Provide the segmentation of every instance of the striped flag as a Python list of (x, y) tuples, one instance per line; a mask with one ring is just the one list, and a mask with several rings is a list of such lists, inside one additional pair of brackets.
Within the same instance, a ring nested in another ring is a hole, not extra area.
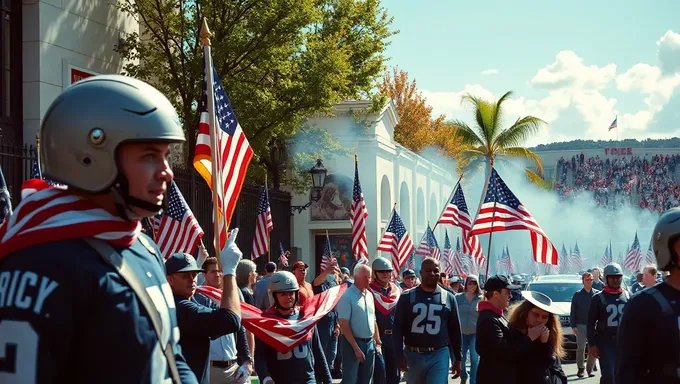
[(650, 241), (649, 247), (645, 258), (645, 264), (648, 265), (656, 265), (656, 258), (652, 249), (652, 245)]
[(320, 267), (321, 271), (324, 271), (334, 264), (336, 264), (335, 258), (333, 256), (328, 233), (326, 235), (326, 243), (325, 241)]
[(611, 246), (611, 242), (610, 241), (610, 245), (606, 246), (605, 251), (601, 259), (601, 261), (602, 265), (606, 265), (612, 262), (613, 262)]
[(572, 259), (574, 263), (573, 265), (577, 268), (575, 268), (579, 273), (582, 269), (583, 271), (584, 263), (582, 256), (581, 256), (579, 247), (577, 241), (572, 255)]
[(453, 251), (451, 245), (450, 239), (448, 235), (448, 231), (445, 230), (445, 240), (443, 254), (443, 271), (448, 275), (454, 274), (453, 255)]
[(625, 268), (632, 272), (636, 272), (640, 270), (640, 266), (642, 261), (642, 256), (638, 236), (636, 232), (633, 244), (632, 245), (626, 255), (624, 261), (624, 268)]
[(437, 241), (431, 228), (429, 223), (423, 238), (416, 251), (416, 254), (422, 257), (432, 257), (437, 260), (441, 259), (440, 258), (440, 250)]
[(290, 251), (284, 251), (284, 248), (282, 243), (280, 241), (279, 245), (280, 247), (280, 251), (279, 262), (282, 266), (288, 268), (289, 264), (288, 260), (290, 256)]
[(559, 262), (561, 274), (562, 273), (566, 273), (564, 274), (570, 273), (571, 268), (570, 261), (569, 263), (571, 256), (571, 252), (567, 252), (565, 245), (563, 244), (560, 257), (560, 264)]
[(204, 234), (202, 229), (199, 224), (174, 181), (169, 184), (168, 203), (168, 207), (164, 210), (160, 216), (160, 222), (156, 231), (155, 241), (165, 260), (171, 255), (180, 252), (193, 254), (200, 241)]
[(618, 117), (615, 118), (615, 119), (610, 125), (608, 129), (610, 131), (617, 128), (617, 123)]
[(355, 171), (353, 191), (353, 197), (351, 209), (350, 221), (352, 229), (352, 251), (356, 259), (361, 263), (368, 264), (368, 253), (366, 235), (366, 222), (368, 215), (361, 186), (359, 179), (357, 155), (355, 153)]
[(414, 249), (414, 245), (401, 219), (395, 209), (393, 209), (392, 216), (384, 234), (378, 246), (377, 250), (391, 253), (391, 258), (394, 268), (393, 276), (397, 277), (399, 271), (409, 259)]
[(253, 260), (269, 251), (269, 245), (270, 233), (273, 229), (273, 225), (270, 206), (268, 196), (267, 186), (265, 184), (258, 204), (255, 232), (252, 246), (251, 257)]
[(461, 275), (464, 271), (461, 259), (462, 252), (461, 251), (461, 245), (460, 238), (457, 238), (457, 241), (455, 250), (452, 254), (451, 257), (453, 268), (453, 273), (459, 275)]
[(538, 223), (502, 180), (496, 170), (492, 168), (486, 195), (478, 215), (471, 230), (470, 235), (476, 235), (500, 231), (519, 230), (530, 230), (530, 235), (534, 260), (543, 263), (556, 265), (558, 261), (558, 252)]
[(462, 188), (459, 184), (452, 197), (448, 203), (437, 224), (448, 224), (462, 228), (463, 246), (463, 253), (471, 256), (476, 259), (484, 257), (479, 239), (477, 235), (471, 235), (472, 221), (466, 202)]
[(33, 165), (31, 173), (31, 178), (45, 180), (48, 184), (53, 186), (62, 188), (66, 188), (66, 186), (55, 182), (47, 178), (43, 177), (42, 170), (41, 172), (40, 161), (38, 157), (33, 164)]
[[(245, 179), (248, 166), (253, 156), (253, 151), (237, 119), (229, 99), (212, 64), (209, 45), (204, 50), (203, 83), (203, 91), (199, 107), (200, 118), (193, 162), (195, 168), (207, 183), (209, 187), (213, 188), (213, 177), (217, 178), (217, 190), (212, 193), (217, 196), (218, 212), (218, 217), (212, 220), (218, 220), (220, 236), (220, 249), (224, 246), (227, 236), (227, 230)], [(214, 131), (217, 147), (217, 159), (213, 159), (210, 136), (211, 130)], [(212, 175), (212, 164), (214, 160), (218, 165), (217, 175)], [(209, 95), (213, 95), (214, 111), (210, 110)], [(210, 113), (214, 114), (215, 127), (210, 127)], [(209, 85), (209, 77), (213, 79)]]
[(510, 257), (509, 250), (506, 245), (501, 254), (501, 255), (497, 262), (497, 272), (499, 273), (502, 271), (508, 274), (514, 273), (514, 267)]
[(12, 206), (11, 199), (1, 167), (0, 168), (0, 225), (12, 214)]

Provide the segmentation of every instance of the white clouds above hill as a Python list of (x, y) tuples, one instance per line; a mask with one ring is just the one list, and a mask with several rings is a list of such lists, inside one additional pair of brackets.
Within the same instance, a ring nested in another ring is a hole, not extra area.
[[(508, 114), (506, 124), (520, 116), (530, 114), (540, 117), (551, 125), (542, 131), (529, 144), (560, 140), (567, 140), (586, 137), (595, 139), (612, 137), (606, 129), (615, 116), (619, 115), (619, 127), (622, 137), (663, 137), (680, 134), (680, 34), (669, 30), (657, 41), (658, 59), (656, 64), (639, 63), (617, 74), (617, 64), (611, 63), (600, 66), (588, 63), (586, 58), (579, 57), (577, 53), (567, 50), (557, 53), (554, 62), (539, 69), (528, 82), (542, 97), (534, 100), (518, 95), (505, 103)], [(445, 114), (450, 118), (456, 118), (471, 122), (472, 117), (460, 104), (461, 97), (467, 93), (489, 99), (499, 98), (500, 94), (493, 94), (480, 84), (467, 84), (462, 90), (453, 92), (438, 92), (422, 91), (435, 114)], [(617, 100), (624, 94), (639, 96), (644, 107), (638, 111), (621, 110), (617, 109)]]

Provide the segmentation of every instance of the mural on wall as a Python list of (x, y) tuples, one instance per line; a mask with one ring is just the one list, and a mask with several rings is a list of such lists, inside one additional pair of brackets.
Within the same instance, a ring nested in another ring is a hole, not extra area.
[(311, 207), (311, 220), (315, 221), (338, 220), (349, 220), (352, 200), (352, 196), (353, 180), (346, 176), (335, 174), (329, 174), (326, 179), (326, 183), (321, 193), (321, 199), (317, 202), (312, 202)]
[[(352, 272), (356, 261), (355, 257), (353, 254), (351, 248), (351, 233), (347, 234), (330, 234), (329, 239), (333, 256), (337, 259), (338, 265), (339, 268), (346, 267)], [(320, 269), (321, 261), (326, 235), (315, 235), (315, 249), (316, 271), (315, 276), (321, 273)]]

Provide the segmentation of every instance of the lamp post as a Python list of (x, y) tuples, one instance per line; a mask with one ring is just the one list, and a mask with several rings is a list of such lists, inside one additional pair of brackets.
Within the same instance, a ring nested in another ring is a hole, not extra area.
[(291, 206), (291, 213), (295, 212), (300, 213), (305, 210), (310, 206), (312, 202), (318, 202), (321, 198), (321, 192), (325, 186), (327, 174), (327, 169), (324, 167), (321, 159), (317, 159), (316, 163), (309, 171), (312, 181), (312, 188), (310, 194), (310, 201), (302, 206)]

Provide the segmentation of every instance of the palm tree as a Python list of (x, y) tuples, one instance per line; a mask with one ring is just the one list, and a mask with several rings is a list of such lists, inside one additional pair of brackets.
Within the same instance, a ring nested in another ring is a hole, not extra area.
[(537, 132), (540, 127), (545, 123), (542, 119), (532, 116), (521, 117), (511, 126), (505, 129), (500, 128), (503, 122), (503, 103), (513, 95), (510, 90), (502, 96), (497, 102), (492, 102), (467, 94), (462, 99), (462, 103), (467, 103), (473, 106), (475, 114), (475, 125), (471, 128), (467, 123), (457, 120), (450, 123), (452, 127), (462, 142), (463, 147), (459, 154), (459, 162), (462, 166), (461, 170), (469, 171), (485, 165), (486, 176), (483, 197), (489, 180), (491, 168), (500, 157), (522, 158), (528, 160), (536, 166), (536, 173), (525, 167), (526, 176), (534, 183), (541, 188), (549, 188), (550, 184), (542, 179), (543, 167), (541, 159), (536, 153), (522, 146), (527, 139)]

